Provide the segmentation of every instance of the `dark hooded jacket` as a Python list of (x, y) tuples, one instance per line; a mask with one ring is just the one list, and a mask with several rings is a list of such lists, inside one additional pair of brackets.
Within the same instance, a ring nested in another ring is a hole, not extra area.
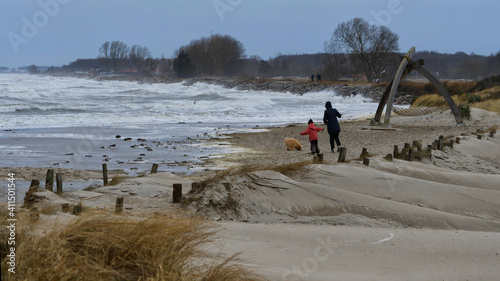
[(327, 101), (325, 105), (326, 109), (324, 113), (323, 123), (327, 124), (327, 130), (329, 134), (331, 134), (335, 132), (339, 132), (341, 131), (337, 118), (341, 118), (341, 114), (336, 110), (338, 109), (332, 108), (331, 101)]

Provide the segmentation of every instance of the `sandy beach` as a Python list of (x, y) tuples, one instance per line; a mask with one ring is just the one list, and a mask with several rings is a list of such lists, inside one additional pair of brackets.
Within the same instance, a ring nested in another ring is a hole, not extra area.
[[(61, 204), (82, 205), (85, 210), (100, 210), (114, 214), (116, 197), (124, 197), (124, 211), (120, 216), (139, 218), (155, 214), (168, 214), (202, 217), (214, 224), (218, 231), (216, 240), (205, 250), (226, 258), (240, 251), (237, 262), (269, 280), (496, 280), (500, 274), (500, 137), (488, 133), (500, 125), (500, 114), (472, 108), (471, 120), (466, 120), (466, 126), (457, 126), (449, 111), (411, 117), (395, 116), (391, 119), (394, 131), (374, 130), (366, 119), (341, 123), (341, 141), (347, 152), (346, 163), (338, 163), (338, 152), (330, 152), (327, 132), (319, 133), (319, 146), (324, 156), (323, 163), (314, 163), (306, 136), (299, 135), (306, 127), (306, 123), (270, 128), (262, 132), (234, 134), (228, 138), (212, 139), (210, 145), (216, 144), (234, 147), (234, 152), (206, 159), (207, 171), (184, 176), (164, 172), (123, 179), (116, 184), (91, 190), (67, 192), (61, 196), (39, 189), (30, 199), (40, 212), (37, 226), (44, 229), (65, 225), (77, 216), (59, 211)], [(432, 150), (432, 157), (416, 161), (383, 158), (398, 145), (400, 149), (417, 139), (424, 149), (441, 135), (447, 140), (460, 138), (460, 143), (442, 150)], [(294, 137), (302, 143), (304, 151), (287, 151), (283, 141), (284, 137)], [(174, 183), (183, 184), (183, 199), (181, 204), (171, 203)], [(363, 165), (359, 155), (364, 147), (368, 150), (369, 166)], [(224, 168), (233, 168), (224, 175), (220, 171)], [(324, 127), (321, 120), (316, 120), (316, 126)], [(290, 165), (282, 171), (275, 166)]]

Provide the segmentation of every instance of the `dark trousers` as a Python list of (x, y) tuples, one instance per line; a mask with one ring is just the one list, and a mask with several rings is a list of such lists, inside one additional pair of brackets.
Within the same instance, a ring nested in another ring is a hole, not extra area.
[(318, 144), (318, 140), (312, 140), (310, 141), (311, 147), (311, 153), (320, 153), (320, 150)]
[(339, 132), (332, 132), (334, 133), (330, 134), (330, 142), (331, 150), (334, 151), (335, 145), (336, 142), (337, 146), (341, 146), (341, 143), (339, 139)]

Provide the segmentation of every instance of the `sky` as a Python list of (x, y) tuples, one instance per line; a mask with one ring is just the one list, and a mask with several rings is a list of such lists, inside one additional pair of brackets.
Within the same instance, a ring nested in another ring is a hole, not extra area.
[(148, 47), (154, 57), (171, 58), (177, 49), (193, 40), (219, 33), (232, 36), (243, 44), (247, 57), (256, 55), (266, 59), (282, 54), (322, 53), (324, 41), (329, 41), (338, 24), (360, 16), (372, 24), (384, 25), (399, 36), (400, 52), (406, 52), (413, 46), (419, 51), (434, 51), (452, 54), (461, 51), (468, 54), (491, 55), (500, 51), (500, 1), (496, 0), (282, 0), (58, 0), (0, 0), (0, 66), (13, 67), (32, 65), (43, 66), (62, 66), (80, 58), (96, 58), (99, 54), (99, 48), (105, 41), (124, 41), (128, 46), (137, 45)]

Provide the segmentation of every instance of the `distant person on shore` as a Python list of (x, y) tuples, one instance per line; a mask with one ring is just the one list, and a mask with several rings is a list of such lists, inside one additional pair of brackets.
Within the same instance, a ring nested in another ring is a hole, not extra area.
[(341, 118), (342, 115), (334, 108), (332, 108), (332, 105), (330, 101), (327, 101), (325, 105), (326, 109), (324, 113), (324, 116), (323, 121), (327, 126), (327, 130), (330, 136), (330, 145), (332, 152), (334, 152), (335, 144), (335, 142), (339, 148), (341, 145), (341, 143), (339, 139), (339, 134), (341, 130), (337, 118)]
[(317, 74), (316, 76), (317, 80), (317, 82), (321, 82), (321, 74)]
[(315, 74), (311, 75), (311, 81), (314, 82), (314, 75)]
[(308, 128), (304, 131), (299, 134), (302, 135), (309, 135), (309, 139), (311, 146), (311, 154), (320, 153), (320, 150), (318, 144), (318, 137), (317, 132), (319, 132), (323, 130), (323, 128), (317, 127), (314, 124), (312, 119), (311, 118), (308, 122)]

